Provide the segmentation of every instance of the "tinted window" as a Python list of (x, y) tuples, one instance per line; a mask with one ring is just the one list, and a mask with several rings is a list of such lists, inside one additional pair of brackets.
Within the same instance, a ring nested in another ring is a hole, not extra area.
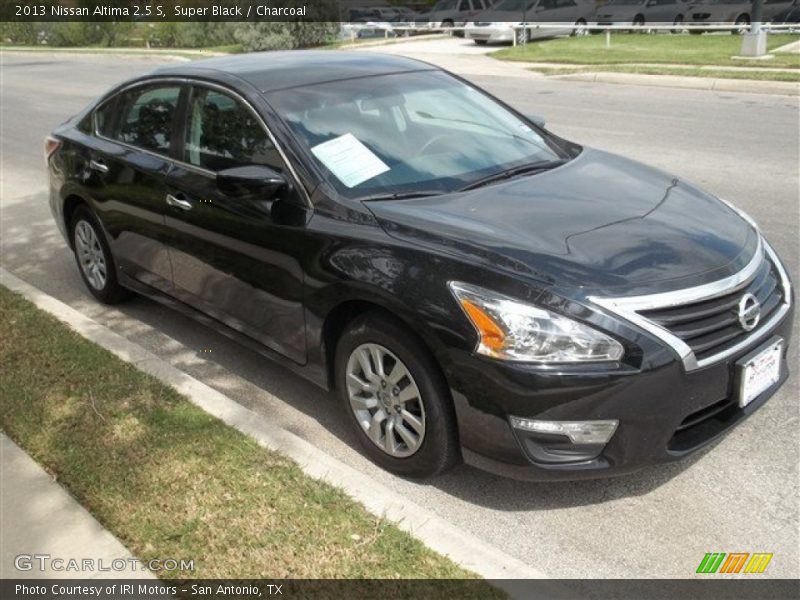
[(239, 102), (229, 95), (207, 88), (195, 88), (189, 107), (189, 119), (187, 124), (183, 160), (188, 163), (214, 171), (239, 166), (257, 164), (280, 168), (280, 161), (278, 155), (267, 134), (252, 113)]
[(171, 86), (167, 87), (149, 87), (143, 90), (139, 89), (129, 92), (122, 97), (120, 122), (116, 138), (123, 142), (145, 149), (163, 154), (169, 153), (173, 121), (177, 108), (180, 91), (180, 86)]

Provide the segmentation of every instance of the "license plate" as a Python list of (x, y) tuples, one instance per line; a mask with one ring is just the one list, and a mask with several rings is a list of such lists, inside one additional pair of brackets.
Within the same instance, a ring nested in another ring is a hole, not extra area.
[(745, 407), (766, 390), (779, 381), (781, 373), (781, 358), (783, 347), (783, 340), (779, 339), (770, 343), (770, 345), (759, 351), (753, 356), (745, 359), (740, 363), (739, 406)]

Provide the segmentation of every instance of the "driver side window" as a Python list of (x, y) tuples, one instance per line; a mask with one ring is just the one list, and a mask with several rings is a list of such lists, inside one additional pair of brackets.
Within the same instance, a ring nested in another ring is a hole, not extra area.
[(197, 86), (193, 90), (189, 104), (184, 142), (183, 161), (214, 172), (234, 167), (252, 165), (265, 165), (278, 170), (283, 169), (280, 156), (263, 127), (249, 109), (231, 96), (214, 89)]

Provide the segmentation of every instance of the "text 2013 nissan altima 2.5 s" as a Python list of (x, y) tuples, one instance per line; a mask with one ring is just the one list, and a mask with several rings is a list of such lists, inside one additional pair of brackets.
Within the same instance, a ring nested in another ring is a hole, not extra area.
[(674, 176), (621, 157), (566, 141), (464, 80), (422, 62), (389, 56), (324, 51), (256, 54), (167, 67), (120, 85), (59, 128), (46, 141), (52, 213), (74, 252), (87, 289), (101, 302), (118, 303), (132, 290), (172, 306), (336, 392), (365, 452), (383, 468), (411, 477), (432, 476), (464, 460), (482, 468), (529, 480), (607, 476), (677, 459), (715, 439), (766, 402), (786, 378), (792, 314), (791, 286), (783, 265), (751, 219), (732, 206)]

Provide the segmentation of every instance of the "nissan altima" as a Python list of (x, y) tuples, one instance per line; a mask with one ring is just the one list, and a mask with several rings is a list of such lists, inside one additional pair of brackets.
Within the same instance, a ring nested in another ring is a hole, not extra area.
[(405, 58), (333, 51), (300, 51), (225, 57), (168, 67), (120, 84), (58, 128), (45, 141), (52, 213), (71, 250), (88, 291), (100, 302), (119, 303), (134, 291), (183, 312), (334, 392), (366, 455), (384, 468), (411, 478), (436, 475), (462, 461), (509, 476), (538, 480), (607, 476), (678, 459), (714, 441), (765, 403), (785, 381), (793, 311), (791, 284), (781, 261), (751, 218), (730, 204), (678, 177), (625, 158), (565, 140), (471, 83), (428, 64)]

